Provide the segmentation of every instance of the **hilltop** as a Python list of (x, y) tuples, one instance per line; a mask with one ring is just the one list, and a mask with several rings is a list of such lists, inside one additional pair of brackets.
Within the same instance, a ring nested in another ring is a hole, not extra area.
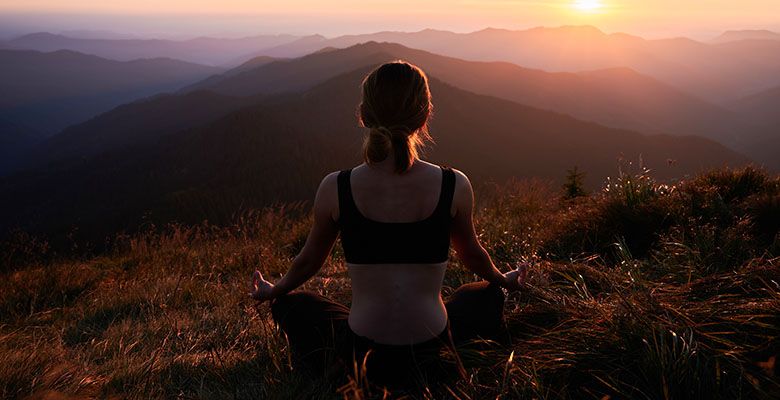
[[(416, 382), (390, 396), (421, 398), (568, 398), (593, 397), (734, 399), (777, 397), (780, 311), (780, 178), (750, 169), (711, 171), (673, 187), (660, 185), (647, 173), (621, 175), (605, 190), (584, 198), (562, 199), (557, 188), (529, 179), (477, 192), (476, 225), (481, 241), (499, 267), (505, 270), (535, 254), (541, 258), (531, 271), (528, 289), (508, 296), (504, 315), (511, 343), (474, 342), (457, 349), (469, 379), (448, 378)], [(45, 243), (22, 234), (4, 243), (0, 276), (0, 355), (0, 398), (76, 396), (83, 397), (309, 398), (321, 399), (382, 397), (383, 390), (338, 367), (322, 375), (310, 375), (291, 358), (286, 342), (270, 320), (267, 304), (256, 308), (246, 296), (251, 271), (259, 269), (274, 281), (284, 272), (305, 241), (311, 223), (307, 207), (291, 205), (238, 213), (230, 225), (219, 227), (210, 224), (147, 226), (142, 233), (112, 236), (110, 251), (91, 255), (75, 248), (71, 254), (52, 253)], [(323, 268), (306, 286), (348, 304), (350, 290), (342, 250), (338, 244)], [(472, 279), (453, 252), (445, 279), (444, 295)]]

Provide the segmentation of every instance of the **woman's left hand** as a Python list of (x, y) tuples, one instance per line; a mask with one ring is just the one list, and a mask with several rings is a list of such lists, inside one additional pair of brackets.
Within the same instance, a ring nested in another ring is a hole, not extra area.
[(264, 279), (259, 271), (256, 270), (253, 275), (251, 284), (250, 288), (251, 292), (248, 296), (262, 303), (267, 300), (271, 300), (272, 298), (271, 292), (274, 286), (274, 285)]
[(523, 289), (525, 286), (527, 278), (527, 274), (528, 264), (524, 263), (520, 263), (516, 269), (504, 274), (504, 278), (505, 282), (503, 286), (511, 292)]

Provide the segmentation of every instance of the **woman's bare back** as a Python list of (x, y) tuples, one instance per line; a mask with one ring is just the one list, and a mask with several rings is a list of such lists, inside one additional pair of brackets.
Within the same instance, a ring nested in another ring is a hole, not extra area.
[(358, 335), (367, 337), (379, 343), (396, 345), (420, 343), (437, 336), (446, 328), (447, 320), (446, 310), (440, 294), (447, 262), (438, 264), (366, 264), (348, 265), (352, 286), (352, 303), (349, 319), (350, 328)]
[(441, 184), (443, 176), (441, 167), (421, 160), (416, 160), (405, 174), (396, 174), (391, 168), (373, 167), (363, 164), (353, 169), (351, 175), (351, 188), (356, 207), (361, 214), (366, 218), (380, 222), (414, 222), (423, 220), (433, 213), (439, 201)]
[[(353, 300), (349, 320), (350, 327), (357, 334), (385, 344), (406, 344), (419, 343), (437, 336), (446, 328), (447, 314), (440, 294), (447, 263), (446, 262), (427, 264), (408, 263), (400, 264), (348, 264), (352, 284)], [(353, 169), (350, 184), (356, 207), (362, 216), (373, 221), (392, 223), (407, 223), (425, 220), (433, 214), (439, 201), (443, 177), (441, 168), (433, 164), (417, 160), (407, 173), (400, 175), (389, 170), (363, 165)]]

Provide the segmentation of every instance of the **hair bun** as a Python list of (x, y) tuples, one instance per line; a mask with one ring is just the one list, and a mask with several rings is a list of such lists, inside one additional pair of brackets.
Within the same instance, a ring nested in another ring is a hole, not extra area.
[(417, 156), (417, 148), (422, 145), (425, 139), (430, 140), (427, 128), (427, 122), (431, 112), (430, 93), (426, 76), (421, 69), (401, 60), (384, 64), (374, 70), (362, 81), (362, 98), (359, 107), (360, 123), (371, 130), (364, 143), (364, 159), (367, 163), (383, 161), (391, 153), (395, 156), (395, 172), (402, 173), (410, 167)]
[(370, 129), (378, 131), (392, 139), (407, 138), (414, 133), (408, 127), (399, 125), (388, 127), (381, 125)]
[(388, 138), (392, 138), (393, 134), (393, 132), (388, 128), (384, 126), (378, 126), (371, 129), (377, 131), (380, 133), (388, 137)]

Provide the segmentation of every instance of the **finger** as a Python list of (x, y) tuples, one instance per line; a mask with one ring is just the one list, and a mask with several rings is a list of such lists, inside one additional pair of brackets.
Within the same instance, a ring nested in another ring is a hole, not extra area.
[(252, 280), (251, 288), (253, 292), (256, 292), (258, 288), (258, 280), (261, 279), (262, 279), (262, 277), (259, 271), (255, 271), (253, 275)]

